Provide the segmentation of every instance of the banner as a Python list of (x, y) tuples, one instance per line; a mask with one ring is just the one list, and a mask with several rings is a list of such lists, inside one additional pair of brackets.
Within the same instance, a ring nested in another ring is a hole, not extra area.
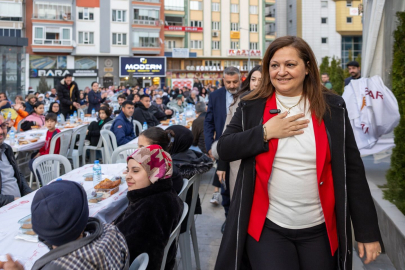
[(250, 52), (250, 56), (253, 57), (260, 57), (261, 55), (261, 50), (252, 50), (234, 49), (229, 49), (228, 52), (228, 56), (249, 56), (249, 50)]
[(172, 57), (175, 58), (189, 58), (189, 49), (187, 48), (173, 48), (172, 51)]
[(164, 29), (166, 31), (176, 31), (189, 32), (193, 32), (202, 33), (203, 32), (203, 28), (202, 27), (198, 27), (180, 26), (165, 26)]
[(30, 78), (37, 78), (42, 76), (49, 77), (63, 77), (67, 74), (71, 74), (74, 77), (97, 77), (98, 75), (98, 69), (31, 69), (30, 72)]
[(144, 76), (152, 77), (150, 76), (157, 77), (166, 77), (166, 57), (160, 57), (162, 56), (154, 57), (123, 57), (121, 56), (119, 60), (120, 64), (119, 65), (120, 69), (119, 71), (120, 77), (124, 77), (129, 75), (129, 71), (133, 73), (133, 77), (146, 77)]
[(180, 89), (184, 87), (185, 86), (190, 89), (192, 89), (193, 83), (193, 79), (172, 79), (172, 88), (178, 88)]

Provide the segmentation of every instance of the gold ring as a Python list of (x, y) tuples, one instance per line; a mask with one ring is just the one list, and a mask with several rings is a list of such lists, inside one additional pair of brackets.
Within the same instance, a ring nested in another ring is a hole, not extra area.
[(379, 255), (383, 252), (380, 251), (378, 251), (377, 254)]

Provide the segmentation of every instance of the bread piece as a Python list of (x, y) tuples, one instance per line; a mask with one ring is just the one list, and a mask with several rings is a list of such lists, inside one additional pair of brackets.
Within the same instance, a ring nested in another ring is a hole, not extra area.
[(121, 183), (121, 179), (119, 179), (115, 181), (111, 181), (110, 179), (106, 178), (94, 187), (94, 189), (112, 189), (120, 185)]
[(32, 224), (30, 223), (26, 223), (28, 224), (24, 224), (20, 227), (23, 229), (32, 229)]
[(36, 235), (36, 233), (32, 230), (24, 232), (24, 234), (31, 235)]

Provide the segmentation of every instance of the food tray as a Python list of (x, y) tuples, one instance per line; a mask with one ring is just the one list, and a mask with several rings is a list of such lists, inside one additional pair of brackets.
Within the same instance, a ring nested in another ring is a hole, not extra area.
[[(85, 181), (89, 181), (93, 181), (93, 173), (86, 173), (88, 174), (84, 174), (83, 176), (85, 179)], [(91, 180), (90, 179), (91, 177)]]
[(89, 203), (97, 203), (103, 200), (104, 199), (103, 197), (103, 193), (99, 192), (97, 192), (95, 197), (92, 193), (89, 194), (87, 198)]
[(20, 228), (20, 230), (19, 228), (20, 234), (31, 235), (36, 235), (36, 234), (31, 227), (31, 229), (24, 229)]
[(31, 224), (31, 215), (27, 215), (29, 216), (26, 216), (18, 221), (18, 222), (20, 225), (27, 224)]
[(119, 187), (118, 186), (112, 189), (96, 189), (97, 194), (100, 193), (102, 193), (102, 199), (105, 199), (111, 196), (119, 191)]

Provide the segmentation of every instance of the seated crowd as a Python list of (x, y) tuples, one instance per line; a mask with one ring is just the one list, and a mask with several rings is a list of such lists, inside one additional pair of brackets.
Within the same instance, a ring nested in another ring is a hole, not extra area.
[[(11, 147), (4, 142), (10, 129), (26, 131), (38, 127), (46, 127), (47, 131), (44, 147), (32, 154), (29, 164), (31, 171), (34, 160), (40, 156), (49, 154), (53, 137), (61, 131), (57, 127), (58, 121), (72, 113), (66, 108), (87, 108), (87, 113), (97, 112), (97, 121), (90, 122), (86, 135), (86, 141), (92, 146), (96, 146), (100, 139), (100, 131), (106, 123), (112, 124), (110, 130), (115, 134), (118, 146), (125, 145), (138, 137), (139, 148), (127, 159), (126, 181), (128, 186), (127, 198), (129, 202), (128, 206), (110, 225), (90, 216), (86, 192), (81, 185), (71, 181), (58, 181), (42, 186), (41, 179), (37, 179), (39, 189), (35, 194), (31, 206), (32, 228), (42, 242), (49, 247), (50, 251), (36, 261), (32, 269), (127, 269), (137, 256), (146, 252), (149, 256), (149, 264), (147, 269), (160, 269), (165, 248), (171, 233), (178, 225), (183, 212), (183, 203), (178, 196), (182, 188), (184, 178), (190, 179), (194, 174), (203, 174), (212, 168), (213, 162), (205, 153), (203, 126), (203, 120), (206, 110), (206, 98), (210, 93), (209, 89), (195, 87), (190, 94), (188, 89), (172, 89), (165, 87), (162, 91), (155, 86), (147, 88), (135, 87), (131, 89), (119, 88), (120, 93), (117, 98), (119, 108), (112, 108), (107, 100), (107, 91), (94, 82), (88, 90), (78, 92), (78, 99), (67, 101), (58, 100), (59, 91), (54, 90), (44, 95), (38, 93), (26, 95), (25, 103), (21, 96), (17, 96), (14, 105), (4, 93), (0, 93), (0, 182), (0, 207), (12, 202), (32, 192), (19, 168)], [(195, 105), (197, 117), (192, 132), (186, 127), (175, 125), (164, 130), (159, 127), (160, 121), (170, 119), (176, 111), (183, 112), (188, 103)], [(177, 252), (177, 244), (172, 244), (167, 255), (165, 269), (173, 269)], [(0, 262), (0, 269), (24, 269), (20, 263), (7, 254), (7, 262)], [(134, 129), (134, 120), (147, 125), (148, 129), (144, 130)], [(186, 195), (185, 202), (190, 206), (192, 197), (192, 188)], [(60, 147), (60, 138), (54, 145), (53, 153), (58, 154)], [(202, 214), (201, 205), (198, 197), (195, 214)], [(186, 218), (181, 227), (181, 233), (186, 230)], [(198, 146), (201, 151), (190, 150), (191, 146)], [(68, 86), (73, 84), (65, 80)], [(12, 117), (7, 113), (12, 110)]]

